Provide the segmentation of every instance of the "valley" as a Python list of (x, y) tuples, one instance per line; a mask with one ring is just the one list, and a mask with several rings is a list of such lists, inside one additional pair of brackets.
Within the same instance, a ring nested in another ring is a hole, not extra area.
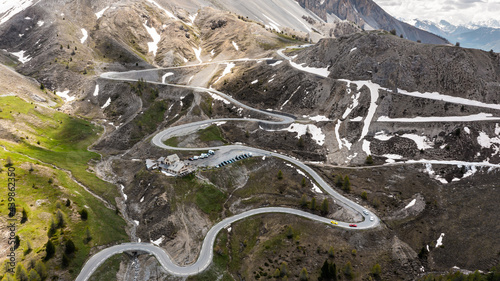
[(11, 169), (16, 169), (16, 206), (14, 218), (7, 197), (1, 199), (3, 225), (14, 219), (19, 222), (17, 230), (16, 264), (9, 270), (9, 231), (3, 228), (0, 241), (1, 280), (21, 280), (24, 273), (34, 280), (451, 280), (456, 277), (495, 281), (499, 273), (497, 181), (500, 167), (500, 121), (498, 95), (500, 88), (500, 56), (496, 53), (454, 46), (441, 38), (398, 21), (371, 1), (195, 1), (62, 1), (24, 1), (18, 8), (0, 13), (0, 128), (0, 181), (7, 183)]

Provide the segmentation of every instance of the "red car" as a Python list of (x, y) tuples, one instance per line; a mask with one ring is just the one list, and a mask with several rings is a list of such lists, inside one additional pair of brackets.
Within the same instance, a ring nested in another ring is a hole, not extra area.
[(357, 225), (355, 224), (349, 224), (350, 227), (357, 227)]

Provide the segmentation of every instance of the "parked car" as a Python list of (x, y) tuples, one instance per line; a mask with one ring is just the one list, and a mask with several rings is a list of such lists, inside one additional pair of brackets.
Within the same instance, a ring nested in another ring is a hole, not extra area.
[(372, 216), (370, 216), (370, 221), (374, 221), (374, 217)]
[(368, 215), (370, 213), (366, 210), (363, 210), (363, 214)]
[(338, 222), (337, 222), (333, 220), (332, 219), (331, 224), (336, 225), (338, 225)]
[(350, 227), (357, 227), (357, 225), (355, 224), (349, 224)]

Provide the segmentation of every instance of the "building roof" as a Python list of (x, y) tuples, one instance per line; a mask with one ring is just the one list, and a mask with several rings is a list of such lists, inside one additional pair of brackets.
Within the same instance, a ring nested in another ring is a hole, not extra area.
[(156, 167), (157, 163), (154, 161), (150, 159), (147, 159), (146, 161), (146, 165), (147, 169), (150, 169)]
[(171, 165), (170, 165), (168, 169), (175, 172), (176, 173), (177, 173), (182, 170), (183, 167), (184, 169), (184, 163), (182, 162), (176, 162)]
[(168, 158), (166, 158), (168, 162), (173, 163), (180, 161), (180, 159), (177, 154), (173, 154), (168, 156), (166, 157)]

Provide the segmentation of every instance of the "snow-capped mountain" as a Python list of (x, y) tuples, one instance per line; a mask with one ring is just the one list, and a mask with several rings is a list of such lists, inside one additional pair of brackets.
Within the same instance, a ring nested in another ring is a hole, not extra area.
[(463, 25), (455, 25), (447, 21), (442, 20), (437, 23), (432, 21), (413, 19), (406, 22), (416, 27), (433, 33), (448, 39), (451, 43), (459, 42), (462, 47), (475, 48), (486, 50), (493, 50), (500, 53), (500, 22), (496, 20), (491, 20), (479, 22), (474, 22)]

